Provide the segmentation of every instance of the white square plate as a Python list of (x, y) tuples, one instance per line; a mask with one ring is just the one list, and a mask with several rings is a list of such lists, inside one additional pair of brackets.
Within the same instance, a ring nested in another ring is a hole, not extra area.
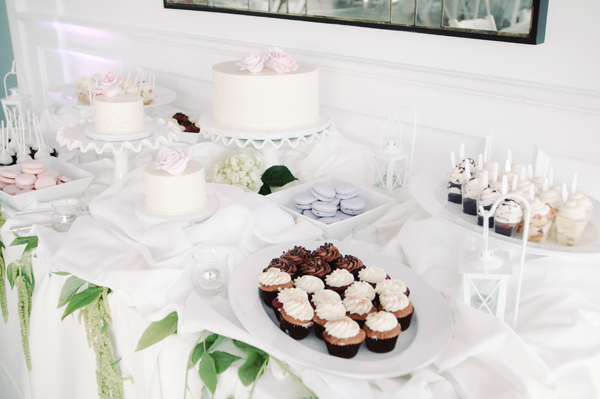
[[(73, 180), (67, 183), (34, 191), (12, 196), (0, 190), (0, 201), (4, 204), (16, 210), (21, 211), (30, 205), (36, 202), (48, 202), (62, 198), (79, 198), (84, 192), (94, 178), (93, 175), (73, 165), (53, 157), (43, 159), (46, 169), (53, 169), (58, 171), (61, 176), (69, 177)], [(12, 169), (21, 170), (21, 163), (3, 168), (2, 170)]]
[(317, 220), (301, 215), (302, 210), (296, 208), (293, 200), (294, 196), (300, 193), (309, 191), (313, 184), (318, 182), (328, 184), (334, 187), (345, 180), (333, 177), (328, 177), (296, 186), (267, 195), (269, 199), (276, 203), (295, 218), (302, 218), (307, 220), (312, 223), (323, 231), (323, 238), (328, 239), (334, 238), (338, 239), (347, 235), (351, 234), (353, 228), (358, 225), (367, 225), (371, 224), (380, 218), (389, 210), (396, 200), (381, 193), (357, 185), (358, 191), (358, 197), (362, 198), (367, 204), (373, 207), (371, 210), (344, 220), (328, 225)]

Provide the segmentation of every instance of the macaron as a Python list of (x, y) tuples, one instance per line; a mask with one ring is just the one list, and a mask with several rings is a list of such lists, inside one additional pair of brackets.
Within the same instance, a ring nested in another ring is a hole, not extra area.
[(41, 173), (45, 171), (45, 166), (44, 162), (40, 161), (36, 161), (32, 160), (33, 161), (26, 161), (21, 164), (22, 170), (23, 173), (32, 174), (36, 174), (36, 175)]
[(306, 216), (308, 218), (316, 220), (320, 218), (314, 214), (311, 209), (307, 209), (302, 211), (302, 215)]
[(51, 169), (47, 169), (41, 173), (36, 176), (38, 177), (49, 176), (55, 179), (55, 181), (58, 181), (59, 179), (59, 172), (55, 170)]
[(312, 204), (312, 211), (316, 216), (323, 217), (333, 217), (337, 211), (337, 210), (336, 206), (328, 202), (318, 201), (317, 201)]
[(342, 199), (350, 199), (356, 197), (358, 190), (357, 191), (357, 186), (351, 183), (347, 182), (341, 182), (336, 185), (335, 188), (336, 193), (336, 197)]
[(321, 217), (323, 218), (319, 218), (318, 221), (324, 223), (328, 225), (331, 224), (342, 221), (340, 219), (336, 217)]
[(72, 179), (68, 177), (64, 176), (59, 176), (58, 184), (67, 183), (72, 181)]
[(331, 201), (335, 197), (336, 193), (332, 187), (327, 184), (323, 183), (314, 183), (311, 189), (311, 194), (321, 201)]
[(316, 199), (310, 192), (303, 192), (294, 196), (294, 203), (297, 208), (305, 210), (307, 209), (311, 209), (312, 207), (312, 203), (317, 201), (317, 197)]
[(0, 181), (0, 190), (6, 186), (7, 184), (7, 183)]
[(18, 188), (23, 189), (33, 189), (36, 181), (37, 179), (35, 175), (31, 174), (19, 174), (15, 179), (15, 183)]
[(4, 192), (10, 195), (14, 195), (21, 191), (22, 190), (12, 184), (6, 186), (2, 189), (3, 191)]
[(43, 176), (36, 180), (35, 185), (35, 189), (38, 190), (45, 188), (52, 187), (50, 186), (55, 186), (57, 183), (55, 179), (49, 176)]
[(330, 201), (327, 202), (329, 202), (336, 206), (336, 208), (340, 209), (339, 208), (339, 206), (341, 199), (336, 197)]
[(9, 169), (7, 170), (3, 170), (0, 174), (0, 181), (1, 181), (8, 184), (14, 184), (15, 182), (15, 178), (20, 174), (22, 174), (17, 170), (13, 169)]
[(356, 198), (342, 200), (340, 203), (340, 210), (344, 213), (351, 215), (357, 215), (363, 213), (366, 204), (364, 200), (354, 197)]

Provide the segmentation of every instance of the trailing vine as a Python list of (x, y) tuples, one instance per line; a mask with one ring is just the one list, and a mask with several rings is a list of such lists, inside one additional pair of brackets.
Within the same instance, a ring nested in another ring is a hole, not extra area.
[(0, 306), (5, 324), (8, 322), (8, 315), (9, 315), (7, 307), (6, 298), (6, 288), (5, 286), (6, 270), (3, 252), (2, 252), (5, 248), (4, 244), (0, 239)]
[[(134, 380), (130, 377), (121, 377), (116, 367), (120, 360), (113, 361), (114, 352), (107, 327), (113, 322), (107, 300), (110, 292), (109, 288), (97, 286), (80, 279), (75, 276), (71, 276), (66, 281), (62, 289), (58, 304), (58, 308), (66, 306), (62, 319), (79, 309), (79, 322), (84, 321), (89, 346), (94, 350), (96, 357), (96, 374), (99, 398), (104, 399), (115, 399), (122, 398), (123, 394), (122, 383), (126, 380)], [(88, 288), (78, 292), (85, 283)]]

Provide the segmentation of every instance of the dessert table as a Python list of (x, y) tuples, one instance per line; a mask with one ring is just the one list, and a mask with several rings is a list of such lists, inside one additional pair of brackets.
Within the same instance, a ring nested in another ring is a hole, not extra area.
[[(39, 241), (34, 267), (36, 282), (33, 298), (29, 339), (32, 367), (28, 372), (21, 343), (16, 291), (7, 286), (8, 324), (0, 323), (0, 397), (10, 399), (65, 398), (98, 398), (94, 350), (88, 347), (85, 328), (74, 315), (61, 320), (63, 309), (56, 309), (60, 292), (67, 277), (49, 272), (66, 271), (84, 280), (113, 290), (108, 300), (113, 322), (109, 327), (120, 374), (133, 379), (122, 382), (125, 399), (202, 398), (202, 384), (196, 370), (186, 371), (190, 353), (204, 329), (265, 349), (265, 344), (248, 333), (237, 319), (225, 293), (209, 298), (196, 295), (190, 279), (190, 253), (202, 247), (220, 247), (229, 253), (231, 274), (245, 257), (271, 245), (321, 239), (321, 230), (307, 222), (295, 222), (291, 216), (265, 197), (225, 185), (208, 184), (220, 203), (218, 211), (201, 224), (140, 220), (133, 211), (137, 203), (143, 200), (143, 165), (153, 161), (157, 152), (143, 151), (130, 160), (130, 173), (115, 185), (111, 185), (114, 165), (107, 157), (79, 166), (97, 176), (83, 198), (89, 204), (90, 216), (80, 216), (66, 234), (36, 225), (28, 235), (38, 235)], [(595, 398), (600, 393), (600, 295), (596, 282), (600, 280), (599, 258), (527, 256), (518, 325), (514, 326), (463, 304), (459, 299), (458, 251), (474, 238), (424, 212), (413, 199), (394, 205), (387, 214), (374, 223), (380, 230), (380, 246), (377, 250), (408, 265), (442, 294), (451, 312), (455, 331), (449, 344), (433, 364), (401, 377), (365, 380), (350, 379), (298, 367), (290, 361), (290, 367), (319, 398)], [(368, 186), (371, 178), (369, 150), (334, 133), (322, 141), (279, 150), (280, 160), (295, 173), (299, 184), (326, 176), (334, 176)], [(302, 398), (310, 395), (274, 361), (269, 366), (253, 392), (255, 398)], [(177, 333), (142, 351), (134, 352), (140, 337), (152, 321), (160, 320), (175, 310), (179, 317)], [(1, 230), (7, 264), (21, 256), (22, 248), (9, 246), (14, 237), (9, 227), (41, 219), (45, 216), (33, 214), (16, 217), (10, 210), (2, 209), (7, 221)], [(247, 398), (249, 390), (237, 377), (238, 362), (220, 376), (215, 398)], [(202, 142), (192, 146), (191, 158), (203, 162), (210, 177), (212, 166), (229, 152), (216, 143)], [(516, 283), (516, 277), (510, 280), (506, 320), (511, 320)], [(234, 353), (238, 349), (226, 342), (227, 351)], [(516, 264), (519, 254), (510, 252)]]

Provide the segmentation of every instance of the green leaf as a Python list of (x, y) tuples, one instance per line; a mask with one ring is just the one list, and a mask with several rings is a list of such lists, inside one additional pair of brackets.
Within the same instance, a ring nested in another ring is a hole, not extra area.
[(123, 359), (121, 358), (120, 358), (117, 360), (112, 362), (111, 365), (112, 366), (114, 367), (115, 366)]
[(103, 289), (102, 287), (90, 287), (85, 290), (76, 294), (71, 300), (68, 304), (62, 317), (61, 320), (65, 320), (63, 319), (77, 310), (91, 303), (100, 296)]
[(216, 389), (217, 381), (217, 374), (214, 360), (211, 354), (207, 353), (206, 355), (202, 357), (199, 368), (199, 374), (204, 384), (210, 391), (214, 395)]
[(211, 353), (211, 355), (214, 361), (217, 374), (220, 374), (227, 370), (231, 365), (234, 362), (242, 358), (231, 354), (226, 352), (219, 351), (215, 351)]
[(198, 343), (194, 349), (193, 353), (192, 354), (191, 362), (192, 362), (189, 368), (193, 367), (203, 355), (204, 353), (204, 344), (202, 343)]
[(37, 247), (38, 245), (38, 237), (36, 236), (21, 237), (17, 236), (12, 242), (10, 246), (26, 245), (24, 252), (26, 252)]
[(261, 180), (266, 184), (271, 187), (281, 187), (293, 181), (298, 180), (285, 165), (274, 165), (267, 169), (262, 175)]
[(64, 272), (60, 271), (62, 272), (51, 272), (49, 273), (61, 276), (66, 276), (71, 274), (68, 272)]
[(104, 335), (108, 328), (109, 324), (110, 323), (104, 323), (101, 330), (101, 335)]
[(245, 362), (238, 370), (238, 375), (242, 383), (247, 386), (253, 383), (260, 375), (261, 371), (264, 371), (263, 366), (267, 364), (269, 359), (269, 356), (256, 350), (250, 350), (247, 357)]
[(177, 331), (178, 315), (175, 311), (167, 315), (163, 320), (152, 322), (142, 335), (138, 343), (136, 350), (137, 352), (153, 345), (161, 341), (167, 337), (173, 334)]
[[(15, 263), (17, 261), (14, 261), (9, 264), (6, 270), (7, 270), (7, 278), (11, 287), (11, 291), (14, 287), (15, 282), (13, 279), (13, 268), (18, 267)], [(17, 274), (17, 278), (19, 274), (19, 272), (18, 271)]]
[(207, 337), (204, 341), (204, 347), (207, 352), (212, 349), (214, 349), (221, 343), (226, 339), (226, 337), (218, 335), (219, 334), (211, 334), (211, 335)]
[(263, 184), (260, 189), (258, 193), (258, 194), (263, 195), (267, 195), (271, 193), (272, 192), (270, 188), (267, 184)]
[(233, 340), (234, 345), (239, 349), (240, 349), (246, 352), (253, 350), (258, 352), (263, 355), (268, 356), (265, 352), (255, 347), (241, 341), (235, 340)]
[(60, 308), (66, 305), (73, 297), (77, 292), (81, 286), (85, 283), (85, 281), (75, 276), (70, 276), (65, 282), (63, 286), (61, 291), (57, 308)]
[(1, 249), (5, 249), (6, 248), (4, 243), (1, 241), (0, 242), (0, 247)]

